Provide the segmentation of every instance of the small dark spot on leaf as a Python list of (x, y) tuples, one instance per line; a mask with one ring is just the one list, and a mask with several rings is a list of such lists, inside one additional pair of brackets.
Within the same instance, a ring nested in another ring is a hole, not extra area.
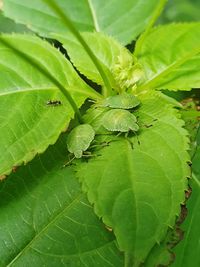
[(188, 166), (191, 167), (192, 166), (192, 162), (191, 161), (187, 161)]
[(17, 171), (18, 167), (19, 166), (13, 166), (12, 168), (12, 172), (16, 173), (15, 172)]

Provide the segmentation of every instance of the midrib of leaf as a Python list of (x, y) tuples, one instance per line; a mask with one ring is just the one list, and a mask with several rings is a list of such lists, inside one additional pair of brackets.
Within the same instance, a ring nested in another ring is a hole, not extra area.
[(88, 2), (89, 8), (93, 19), (95, 30), (98, 32), (100, 32), (100, 29), (97, 18), (96, 13), (92, 4), (91, 0), (87, 0)]
[(150, 89), (154, 89), (152, 88), (158, 83), (160, 87), (163, 83), (161, 83), (159, 84), (159, 80), (164, 77), (171, 73), (173, 70), (173, 69), (178, 67), (194, 56), (195, 56), (200, 53), (200, 47), (198, 47), (191, 52), (187, 54), (182, 58), (179, 59), (170, 65), (160, 73), (156, 75), (150, 80), (140, 86), (138, 86), (138, 90)]
[[(132, 187), (132, 191), (134, 199), (135, 205), (135, 215), (136, 213), (135, 218), (136, 223), (135, 232), (135, 238), (136, 240), (136, 236), (138, 227), (137, 228), (138, 224), (138, 212), (137, 203), (135, 195), (134, 188), (136, 187), (134, 181), (134, 179), (130, 179), (130, 180)], [(127, 140), (127, 150), (125, 151), (128, 151), (127, 156), (127, 158), (129, 166), (129, 171), (131, 178), (132, 176), (132, 171), (130, 170), (134, 170), (133, 165), (132, 167), (133, 160), (132, 162), (131, 152), (130, 145)], [(135, 246), (135, 241), (134, 243), (134, 248)]]
[(42, 228), (40, 232), (36, 234), (32, 240), (23, 248), (21, 252), (17, 254), (13, 260), (7, 265), (7, 267), (12, 266), (12, 265), (18, 258), (22, 256), (25, 251), (30, 248), (30, 247), (38, 237), (39, 238), (48, 228), (49, 227), (54, 223), (55, 223), (57, 219), (58, 219), (68, 210), (81, 199), (82, 195), (82, 193), (80, 193), (71, 203), (62, 209), (60, 213), (56, 214), (54, 218), (43, 228)]

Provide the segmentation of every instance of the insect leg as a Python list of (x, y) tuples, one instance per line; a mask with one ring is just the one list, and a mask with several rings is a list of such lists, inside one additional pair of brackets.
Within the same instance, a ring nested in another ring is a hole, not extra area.
[(109, 143), (111, 142), (104, 142), (90, 146), (90, 149), (98, 147), (102, 147), (109, 146)]
[(62, 167), (64, 168), (72, 164), (72, 163), (75, 158), (75, 156), (74, 156), (66, 162)]

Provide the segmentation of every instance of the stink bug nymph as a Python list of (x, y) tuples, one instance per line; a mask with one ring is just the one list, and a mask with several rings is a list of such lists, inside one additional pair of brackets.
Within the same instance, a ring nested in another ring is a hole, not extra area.
[(128, 133), (129, 131), (136, 132), (139, 130), (139, 127), (137, 123), (137, 118), (130, 112), (126, 110), (120, 109), (113, 109), (106, 112), (103, 118), (102, 124), (104, 128), (105, 128), (109, 131), (123, 132)]
[(99, 104), (99, 106), (112, 108), (119, 109), (131, 109), (137, 107), (140, 103), (139, 99), (133, 95), (131, 94), (126, 93), (122, 93), (118, 95), (111, 96), (103, 100), (102, 103)]
[(81, 124), (74, 128), (69, 134), (67, 140), (67, 147), (69, 152), (74, 154), (75, 158), (81, 158), (83, 154), (89, 147), (95, 136), (95, 132), (92, 126), (88, 124)]

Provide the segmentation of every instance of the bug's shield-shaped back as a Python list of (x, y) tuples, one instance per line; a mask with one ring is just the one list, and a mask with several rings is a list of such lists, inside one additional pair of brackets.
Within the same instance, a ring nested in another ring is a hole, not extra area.
[(67, 143), (68, 151), (72, 153), (73, 153), (76, 158), (81, 158), (84, 151), (86, 151), (89, 147), (94, 138), (95, 134), (95, 132), (91, 125), (87, 124), (81, 124), (74, 128), (69, 134), (67, 139)]
[(136, 117), (133, 114), (126, 110), (120, 109), (112, 109), (105, 113), (104, 117), (103, 118), (103, 125), (107, 130), (111, 131), (126, 132), (133, 131), (135, 132), (139, 130), (139, 126), (138, 126)]

